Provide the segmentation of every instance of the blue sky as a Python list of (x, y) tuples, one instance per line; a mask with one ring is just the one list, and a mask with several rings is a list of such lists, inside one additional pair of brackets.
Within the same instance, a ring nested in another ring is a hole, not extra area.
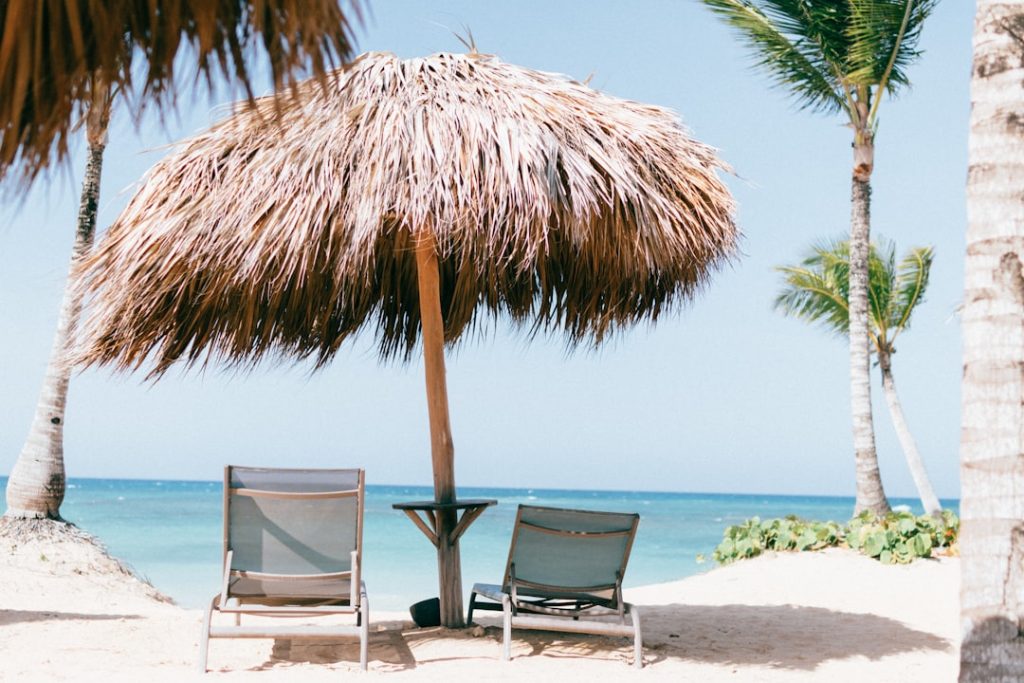
[[(713, 279), (705, 294), (684, 310), (622, 336), (597, 352), (567, 353), (561, 338), (529, 340), (500, 322), (486, 337), (467, 341), (447, 361), (458, 485), (853, 495), (853, 462), (848, 410), (846, 342), (773, 312), (771, 304), (780, 282), (773, 266), (797, 260), (816, 239), (844, 234), (849, 222), (850, 132), (838, 118), (802, 112), (763, 75), (751, 71), (748, 55), (732, 33), (695, 0), (578, 0), (505, 2), (377, 0), (359, 39), (359, 50), (388, 50), (405, 57), (462, 49), (452, 32), (470, 28), (480, 50), (532, 68), (569, 74), (613, 95), (672, 107), (700, 139), (717, 147), (738, 174), (727, 180), (739, 203), (743, 256)], [(73, 380), (67, 415), (65, 451), (69, 476), (217, 479), (224, 464), (363, 465), (372, 484), (430, 484), (431, 478), (422, 364), (380, 365), (368, 336), (342, 351), (327, 369), (312, 375), (309, 366), (262, 366), (254, 372), (172, 372), (157, 384), (89, 369)], [(960, 333), (956, 312), (962, 293), (972, 2), (946, 0), (924, 27), (922, 60), (910, 70), (913, 89), (882, 105), (874, 177), (873, 230), (906, 246), (932, 244), (937, 252), (929, 294), (894, 357), (894, 373), (909, 421), (940, 496), (958, 496)], [(0, 470), (9, 473), (29, 426), (52, 337), (71, 246), (82, 165), (81, 149), (70, 166), (37, 185), (20, 208), (0, 211)], [(164, 151), (158, 147), (209, 126), (232, 95), (221, 91), (212, 98), (184, 98), (180, 112), (163, 125), (152, 115), (137, 129), (123, 110), (115, 118), (105, 159), (99, 225), (109, 225), (127, 201), (132, 185)], [(878, 446), (884, 482), (890, 495), (915, 495), (874, 376)]]

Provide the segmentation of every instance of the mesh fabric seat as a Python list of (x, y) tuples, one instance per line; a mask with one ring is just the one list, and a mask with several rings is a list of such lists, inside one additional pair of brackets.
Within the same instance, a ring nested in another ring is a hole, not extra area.
[(502, 584), (475, 584), (470, 599), (468, 621), (472, 621), (474, 609), (502, 611), (504, 616), (503, 659), (511, 658), (511, 627), (628, 636), (634, 637), (634, 665), (642, 667), (642, 640), (639, 615), (636, 608), (622, 600), (622, 581), (639, 520), (638, 514), (587, 511), (519, 505), (504, 578)]
[[(322, 637), (357, 635), (360, 640), (360, 667), (366, 669), (369, 606), (360, 576), (364, 489), (364, 475), (361, 469), (276, 469), (227, 466), (224, 474), (224, 565), (221, 592), (213, 598), (205, 614), (199, 661), (200, 670), (206, 671), (209, 638), (256, 637)], [(242, 614), (301, 617), (306, 616), (353, 615), (355, 623), (289, 627), (241, 626)], [(234, 626), (214, 626), (214, 614), (233, 614)]]

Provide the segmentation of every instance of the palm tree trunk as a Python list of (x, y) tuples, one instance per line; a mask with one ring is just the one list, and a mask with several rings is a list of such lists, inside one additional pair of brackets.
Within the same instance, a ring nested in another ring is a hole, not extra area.
[(74, 343), (74, 335), (81, 307), (81, 297), (72, 285), (76, 265), (88, 252), (92, 244), (95, 227), (103, 156), (110, 110), (109, 88), (97, 80), (93, 84), (92, 102), (87, 118), (88, 153), (79, 209), (76, 235), (72, 253), (70, 273), (66, 285), (51, 353), (30, 432), (9, 477), (6, 491), (7, 509), (4, 517), (60, 519), (60, 509), (65, 493), (65, 471), (63, 457), (63, 432), (66, 400), (71, 368), (68, 359)]
[(856, 490), (855, 515), (866, 509), (882, 515), (890, 510), (883, 487), (877, 460), (871, 405), (868, 320), (868, 258), (870, 238), (870, 177), (873, 161), (873, 145), (869, 134), (861, 134), (854, 148), (854, 171), (852, 181), (850, 242), (849, 313), (851, 405), (856, 472)]
[(891, 358), (888, 352), (878, 354), (881, 373), (883, 390), (892, 421), (921, 501), (925, 514), (936, 515), (941, 514), (941, 505), (932, 487), (922, 459), (906, 421), (895, 386), (891, 368)]
[(1020, 196), (1024, 183), (1024, 137), (1021, 132), (1024, 97), (1024, 0), (978, 0), (975, 21), (967, 198), (968, 220), (963, 311), (963, 365), (961, 453), (961, 682), (1024, 681), (1024, 460), (1024, 202)]

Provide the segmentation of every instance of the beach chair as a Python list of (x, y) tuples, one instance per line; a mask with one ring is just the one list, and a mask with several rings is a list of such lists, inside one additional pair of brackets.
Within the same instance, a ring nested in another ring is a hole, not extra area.
[(639, 520), (639, 514), (586, 511), (519, 505), (504, 578), (502, 585), (477, 583), (473, 586), (468, 609), (468, 622), (472, 622), (474, 609), (503, 611), (503, 660), (511, 659), (511, 628), (519, 628), (634, 637), (634, 667), (643, 667), (640, 615), (634, 606), (622, 600), (622, 581)]
[[(213, 598), (205, 614), (198, 663), (199, 671), (206, 672), (209, 638), (288, 638), (358, 636), (360, 643), (360, 668), (366, 670), (369, 610), (365, 586), (360, 576), (364, 498), (364, 474), (362, 469), (276, 469), (227, 466), (224, 475), (224, 556), (221, 592)], [(241, 623), (242, 615), (297, 617), (352, 615), (355, 623), (301, 624), (286, 626)], [(213, 625), (214, 615), (233, 615), (234, 625)]]

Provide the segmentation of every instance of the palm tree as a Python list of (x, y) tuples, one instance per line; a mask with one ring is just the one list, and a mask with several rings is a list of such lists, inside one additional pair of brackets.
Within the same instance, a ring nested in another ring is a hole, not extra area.
[[(83, 298), (73, 290), (70, 275), (61, 306), (53, 345), (29, 434), (9, 477), (6, 492), (7, 507), (4, 516), (10, 519), (41, 518), (61, 520), (59, 512), (65, 493), (65, 471), (63, 457), (63, 432), (65, 408), (71, 368), (67, 360), (74, 341), (74, 334)], [(92, 97), (88, 106), (85, 126), (88, 145), (85, 173), (83, 180), (76, 233), (71, 260), (72, 270), (87, 254), (92, 244), (95, 227), (103, 157), (112, 100), (112, 93), (109, 85), (98, 77), (91, 80), (88, 86)]]
[[(107, 126), (115, 98), (124, 99), (137, 118), (148, 102), (164, 109), (174, 104), (175, 70), (179, 48), (188, 44), (211, 88), (215, 72), (241, 83), (252, 98), (246, 56), (261, 49), (268, 58), (275, 87), (293, 81), (292, 73), (308, 66), (321, 76), (340, 58), (348, 57), (352, 49), (351, 28), (337, 0), (229, 0), (205, 5), (178, 1), (90, 3), (88, 12), (78, 3), (35, 3), (0, 0), (0, 178), (24, 190), (52, 161), (66, 159), (69, 138), (79, 118), (84, 118), (88, 145), (71, 271), (89, 251), (94, 233)], [(69, 355), (82, 302), (68, 278), (54, 342), (30, 432), (8, 480), (6, 519), (58, 519), (66, 487), (63, 454), (64, 415), (70, 372)], [(142, 83), (133, 83), (133, 62), (144, 55), (148, 66)], [(358, 16), (358, 2), (351, 0), (350, 5)]]
[(906, 69), (920, 54), (916, 49), (923, 23), (938, 0), (704, 0), (705, 4), (739, 31), (753, 51), (758, 67), (768, 72), (777, 84), (790, 90), (803, 107), (824, 113), (842, 115), (853, 131), (852, 203), (850, 237), (850, 356), (851, 404), (856, 471), (856, 512), (867, 509), (882, 513), (889, 509), (878, 468), (871, 411), (868, 318), (868, 254), (870, 239), (870, 195), (879, 107), (886, 93), (891, 96), (909, 84)]
[[(913, 310), (923, 301), (934, 253), (930, 247), (912, 248), (897, 265), (895, 244), (872, 244), (869, 251), (869, 337), (880, 368), (883, 389), (892, 420), (925, 512), (929, 514), (940, 514), (941, 507), (932, 487), (921, 457), (905, 419), (895, 386), (891, 367), (896, 338), (909, 327)], [(819, 323), (837, 334), (847, 335), (849, 326), (849, 275), (850, 251), (848, 242), (831, 242), (814, 248), (799, 266), (785, 266), (777, 269), (784, 275), (784, 288), (775, 301), (776, 308), (787, 314), (814, 323)]]
[(968, 223), (966, 241), (965, 288), (962, 311), (963, 363), (961, 454), (961, 657), (960, 682), (1024, 681), (1024, 564), (1024, 375), (1024, 205), (1020, 196), (1024, 183), (1024, 139), (1018, 126), (1024, 105), (1024, 2), (1001, 0), (978, 0), (975, 18), (967, 192)]

